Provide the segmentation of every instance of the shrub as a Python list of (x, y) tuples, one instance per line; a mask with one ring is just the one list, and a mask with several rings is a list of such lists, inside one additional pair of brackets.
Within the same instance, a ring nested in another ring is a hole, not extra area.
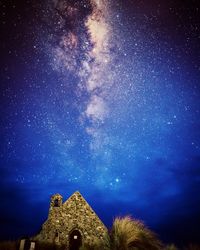
[(35, 250), (62, 250), (66, 249), (66, 247), (61, 245), (57, 245), (53, 243), (43, 242), (36, 242)]
[(135, 220), (130, 217), (127, 216), (123, 218), (117, 218), (115, 219), (111, 230), (109, 234), (105, 235), (103, 239), (102, 240), (98, 240), (91, 245), (85, 245), (80, 249), (83, 250), (148, 250), (160, 250), (162, 246), (160, 241), (159, 241), (154, 233), (144, 226), (144, 224), (137, 220)]
[(127, 216), (123, 218), (116, 218), (114, 221), (110, 236), (111, 242), (110, 242), (112, 250), (122, 250), (137, 249), (160, 250), (162, 246), (160, 241), (157, 238), (155, 234), (146, 227), (145, 227), (143, 223), (128, 216)]
[(18, 250), (19, 246), (19, 243), (16, 241), (4, 241), (0, 242), (0, 249), (3, 250)]
[(167, 245), (164, 249), (165, 250), (178, 250), (178, 248), (173, 244), (169, 244), (171, 245)]
[(184, 249), (186, 250), (200, 250), (200, 246), (195, 244), (191, 244), (186, 248)]

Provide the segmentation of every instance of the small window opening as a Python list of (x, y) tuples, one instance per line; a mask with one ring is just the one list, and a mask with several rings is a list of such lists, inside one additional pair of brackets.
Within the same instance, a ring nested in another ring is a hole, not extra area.
[(58, 242), (59, 242), (59, 232), (57, 230), (55, 233), (55, 241)]
[(59, 207), (59, 203), (58, 199), (55, 199), (54, 202), (54, 207)]

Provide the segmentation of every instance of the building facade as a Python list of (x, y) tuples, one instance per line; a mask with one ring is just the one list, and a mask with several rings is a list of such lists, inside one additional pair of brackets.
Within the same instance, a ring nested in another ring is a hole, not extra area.
[(36, 241), (56, 244), (59, 245), (64, 245), (68, 250), (78, 249), (85, 243), (89, 244), (93, 242), (97, 239), (102, 239), (107, 232), (107, 229), (96, 214), (83, 197), (79, 192), (75, 192), (68, 200), (63, 203), (61, 194), (56, 194), (51, 197), (49, 212), (47, 219), (42, 226), (40, 233), (33, 238)]

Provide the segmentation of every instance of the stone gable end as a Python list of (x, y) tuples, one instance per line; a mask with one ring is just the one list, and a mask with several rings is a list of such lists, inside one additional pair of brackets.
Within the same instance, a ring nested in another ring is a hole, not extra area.
[(62, 197), (60, 194), (56, 194), (51, 197), (51, 199), (48, 217), (42, 226), (41, 232), (32, 239), (43, 242), (51, 243), (55, 243), (59, 245), (64, 245), (68, 248), (70, 244), (71, 236), (75, 231), (77, 235), (72, 236), (75, 238), (80, 236), (81, 240), (81, 244), (87, 243), (91, 243), (95, 241), (95, 239), (100, 239), (104, 237), (107, 232), (107, 229), (93, 210), (80, 193), (78, 191), (71, 195), (68, 200), (63, 203), (62, 201)]

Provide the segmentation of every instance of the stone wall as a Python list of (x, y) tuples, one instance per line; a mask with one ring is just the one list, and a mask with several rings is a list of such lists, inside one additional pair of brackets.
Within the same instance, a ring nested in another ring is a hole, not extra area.
[(51, 243), (55, 243), (61, 245), (66, 245), (66, 250), (69, 246), (69, 238), (70, 234), (73, 230), (77, 230), (81, 233), (83, 243), (89, 243), (93, 242), (96, 238), (100, 239), (107, 233), (107, 229), (92, 209), (79, 192), (75, 192), (66, 202), (62, 203), (62, 196), (58, 194), (52, 196), (50, 205), (48, 218), (44, 224), (43, 224), (41, 232), (33, 239), (39, 241), (43, 241)]

